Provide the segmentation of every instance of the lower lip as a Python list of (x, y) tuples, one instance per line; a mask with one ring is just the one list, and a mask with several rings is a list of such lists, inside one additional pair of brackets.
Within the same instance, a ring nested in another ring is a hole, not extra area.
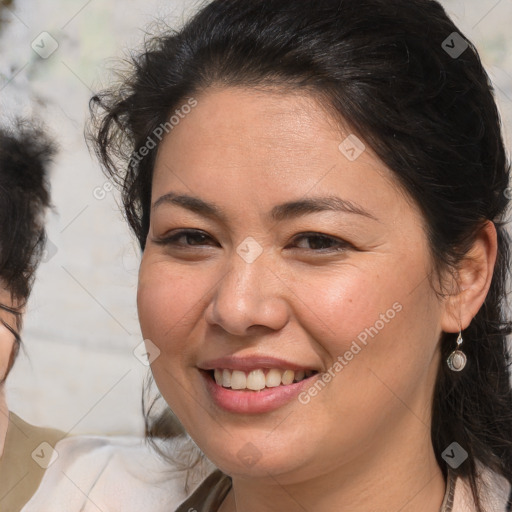
[(227, 411), (240, 414), (259, 414), (269, 412), (277, 409), (296, 399), (302, 390), (311, 386), (313, 381), (319, 375), (316, 374), (299, 382), (288, 385), (282, 385), (272, 388), (265, 388), (259, 391), (234, 390), (220, 386), (215, 382), (208, 372), (200, 370), (208, 392), (216, 405), (221, 408)]

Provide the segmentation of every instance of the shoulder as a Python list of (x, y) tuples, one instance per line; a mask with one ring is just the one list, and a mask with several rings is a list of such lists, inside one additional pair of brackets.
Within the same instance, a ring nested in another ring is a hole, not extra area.
[(36, 491), (43, 477), (55, 445), (59, 439), (64, 438), (64, 433), (56, 430), (32, 425), (26, 422), (14, 413), (10, 412), (3, 454), (0, 458), (0, 493), (2, 505), (7, 510), (19, 510), (30, 498)]
[(65, 436), (64, 432), (51, 428), (36, 426), (26, 422), (16, 414), (9, 410), (9, 419), (10, 427), (16, 432), (21, 432), (24, 438), (30, 440), (32, 443), (36, 441), (42, 441), (54, 444)]
[(164, 459), (141, 438), (127, 437), (76, 436), (61, 440), (55, 447), (56, 459), (46, 472), (39, 488), (22, 512), (64, 512), (101, 510), (105, 512), (151, 510), (156, 512), (172, 510), (186, 498), (190, 489), (194, 489), (214, 467), (201, 459), (192, 469), (188, 467), (193, 458), (192, 453), (197, 453), (193, 444), (190, 440), (182, 438), (160, 442), (160, 448), (165, 451), (174, 462)]

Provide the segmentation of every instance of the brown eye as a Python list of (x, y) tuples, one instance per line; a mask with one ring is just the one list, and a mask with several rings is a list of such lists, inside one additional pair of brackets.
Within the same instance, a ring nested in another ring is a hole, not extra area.
[(204, 232), (197, 230), (181, 230), (171, 235), (154, 241), (161, 245), (183, 247), (185, 248), (197, 246), (212, 245), (209, 241), (214, 242), (212, 238)]
[[(316, 233), (305, 233), (295, 238), (294, 242), (295, 246), (304, 249), (316, 251), (338, 251), (349, 247), (348, 243), (333, 237)], [(302, 241), (306, 241), (305, 245)]]

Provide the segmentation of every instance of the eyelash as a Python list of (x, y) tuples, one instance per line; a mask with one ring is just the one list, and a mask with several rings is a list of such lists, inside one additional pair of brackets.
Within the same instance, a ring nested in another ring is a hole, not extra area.
[[(178, 240), (183, 237), (191, 237), (193, 236), (212, 239), (209, 235), (199, 230), (181, 230), (168, 237), (154, 240), (155, 243), (165, 246), (171, 246), (183, 248), (185, 249), (193, 247), (200, 247), (205, 244), (192, 245), (179, 243)], [(336, 248), (306, 249), (302, 248), (302, 250), (311, 250), (315, 252), (338, 252), (353, 247), (349, 243), (334, 237), (314, 232), (305, 232), (294, 238), (294, 241), (313, 238), (314, 239), (333, 242), (338, 247)]]

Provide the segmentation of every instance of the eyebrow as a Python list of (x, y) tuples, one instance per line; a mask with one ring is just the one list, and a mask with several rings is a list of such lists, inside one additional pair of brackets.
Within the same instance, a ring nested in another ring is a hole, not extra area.
[(163, 204), (169, 204), (179, 206), (198, 214), (211, 218), (215, 218), (227, 223), (226, 217), (220, 208), (199, 198), (186, 195), (180, 195), (171, 192), (164, 195), (154, 202), (151, 209), (154, 210)]
[(330, 211), (353, 214), (367, 217), (376, 221), (378, 220), (375, 216), (360, 206), (350, 201), (342, 199), (336, 196), (328, 196), (324, 197), (317, 197), (288, 202), (274, 207), (271, 212), (271, 218), (276, 221), (280, 221), (305, 215), (317, 212)]
[[(336, 196), (328, 196), (324, 197), (316, 197), (287, 202), (273, 207), (270, 213), (270, 218), (275, 221), (278, 222), (303, 216), (313, 213), (327, 211), (332, 211), (353, 214), (363, 216), (378, 221), (375, 216), (360, 206), (350, 201), (342, 199)], [(215, 205), (199, 198), (187, 195), (177, 194), (171, 192), (162, 196), (153, 203), (152, 210), (154, 210), (163, 204), (169, 204), (179, 206), (198, 214), (211, 218), (220, 220), (227, 225), (227, 218), (223, 211)]]

